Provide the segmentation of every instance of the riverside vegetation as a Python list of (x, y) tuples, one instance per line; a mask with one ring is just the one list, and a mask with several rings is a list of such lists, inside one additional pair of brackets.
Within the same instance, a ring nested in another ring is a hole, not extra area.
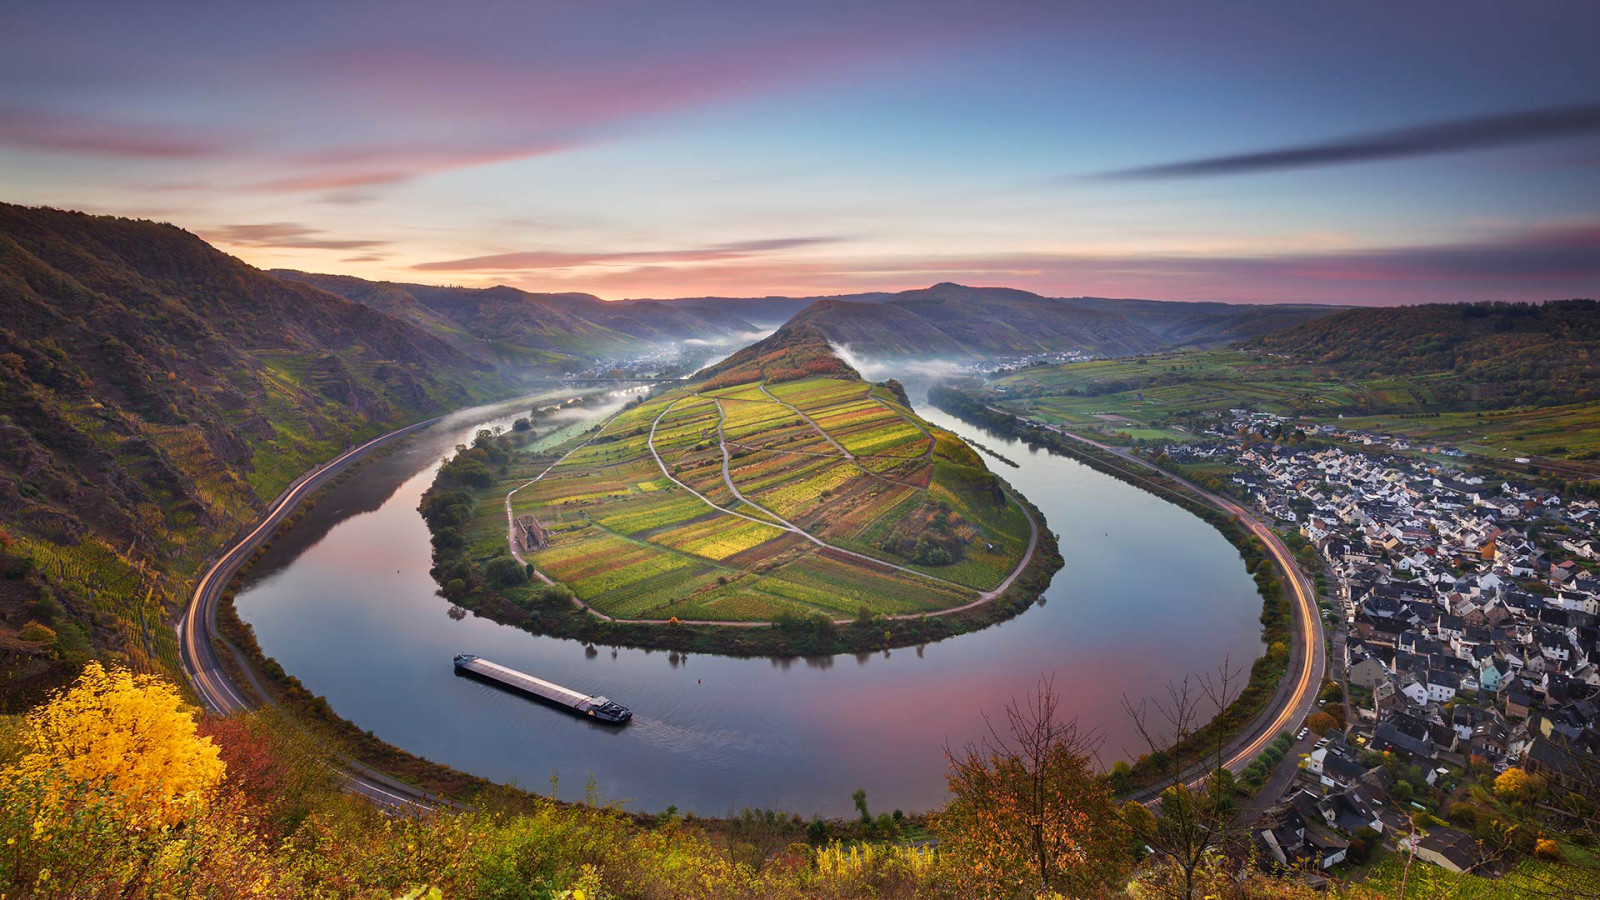
[[(47, 898), (532, 898), (568, 900), (964, 898), (1156, 898), (1274, 900), (1483, 897), (1484, 879), (1448, 875), (1398, 857), (1368, 885), (1336, 883), (1326, 892), (1252, 869), (1236, 826), (1237, 794), (1232, 780), (1218, 773), (1196, 789), (1168, 784), (1156, 808), (1114, 803), (1109, 781), (1093, 772), (1094, 741), (1058, 717), (1051, 683), (997, 712), (991, 737), (979, 745), (950, 751), (950, 804), (925, 819), (871, 814), (866, 792), (857, 792), (858, 820), (806, 822), (773, 810), (747, 810), (723, 820), (625, 813), (593, 795), (576, 806), (509, 791), (482, 795), (472, 809), (385, 814), (359, 796), (344, 792), (324, 744), (271, 711), (200, 717), (163, 678), (90, 663), (75, 683), (25, 715), (0, 718), (0, 895)], [(1519, 864), (1513, 890), (1522, 897), (1577, 896), (1595, 883), (1592, 870), (1557, 863)], [(1186, 866), (1182, 849), (1206, 848)]]

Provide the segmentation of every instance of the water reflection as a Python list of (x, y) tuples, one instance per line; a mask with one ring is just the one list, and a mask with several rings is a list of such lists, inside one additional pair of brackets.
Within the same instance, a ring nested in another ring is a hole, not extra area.
[[(982, 442), (1020, 465), (1000, 472), (1039, 507), (1059, 536), (1066, 564), (1039, 605), (1006, 624), (934, 644), (842, 658), (741, 659), (603, 648), (532, 635), (457, 612), (434, 593), (427, 531), (415, 510), (443, 454), (484, 426), (505, 425), (529, 408), (530, 400), (462, 413), (410, 440), (339, 485), (259, 564), (237, 602), (264, 648), (343, 716), (406, 750), (493, 779), (541, 790), (556, 771), (562, 796), (577, 800), (591, 774), (604, 797), (650, 812), (670, 805), (710, 816), (757, 805), (827, 815), (849, 812), (851, 790), (865, 786), (875, 808), (917, 810), (938, 806), (944, 798), (942, 749), (980, 738), (985, 710), (993, 713), (1048, 672), (1066, 686), (1072, 712), (1105, 735), (1106, 764), (1137, 745), (1120, 709), (1121, 697), (1155, 693), (1166, 680), (1258, 654), (1258, 600), (1236, 552), (1221, 536), (1187, 513), (1070, 460), (1048, 455), (924, 408), (928, 419)], [(469, 651), (579, 689), (612, 697), (636, 711), (625, 729), (602, 728), (474, 681), (452, 677), (451, 656)], [(549, 445), (618, 409), (625, 398), (612, 397), (602, 404), (564, 409), (539, 424)]]

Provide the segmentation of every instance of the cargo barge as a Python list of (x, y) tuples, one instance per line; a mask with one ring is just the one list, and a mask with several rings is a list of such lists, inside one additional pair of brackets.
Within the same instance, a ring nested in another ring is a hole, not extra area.
[(587, 695), (470, 654), (459, 654), (454, 659), (455, 672), (459, 675), (474, 677), (518, 692), (574, 713), (606, 724), (621, 725), (632, 719), (632, 711), (602, 696)]

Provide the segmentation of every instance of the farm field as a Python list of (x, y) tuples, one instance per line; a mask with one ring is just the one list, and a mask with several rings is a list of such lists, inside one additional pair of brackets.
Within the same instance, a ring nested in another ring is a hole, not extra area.
[(1551, 407), (1523, 408), (1477, 412), (1445, 412), (1421, 415), (1383, 415), (1347, 417), (1338, 423), (1345, 427), (1406, 436), (1416, 443), (1441, 443), (1454, 445), (1468, 454), (1504, 459), (1535, 456), (1593, 462), (1600, 459), (1600, 404), (1586, 403)]
[(1387, 378), (1356, 381), (1341, 379), (1321, 367), (1232, 350), (1172, 354), (1025, 368), (995, 380), (1008, 396), (1000, 404), (1017, 413), (1059, 425), (1125, 432), (1139, 439), (1183, 439), (1191, 436), (1183, 428), (1183, 421), (1205, 411), (1241, 407), (1280, 414), (1331, 417), (1369, 412), (1411, 413), (1427, 411), (1435, 400), (1428, 378)]
[(1027, 514), (961, 439), (940, 431), (896, 403), (871, 395), (872, 385), (854, 378), (815, 377), (776, 384), (738, 384), (700, 393), (695, 386), (676, 388), (623, 411), (594, 432), (558, 450), (571, 453), (552, 467), (550, 458), (517, 457), (477, 511), (472, 548), (481, 555), (499, 552), (489, 535), (505, 536), (503, 498), (509, 491), (514, 514), (537, 516), (549, 534), (548, 546), (525, 553), (526, 560), (601, 614), (624, 620), (770, 621), (781, 615), (822, 615), (841, 621), (868, 614), (914, 615), (951, 609), (983, 598), (1023, 562), (1031, 534)]
[(1027, 417), (1074, 429), (1123, 434), (1135, 439), (1192, 440), (1195, 436), (1186, 424), (1199, 413), (1235, 407), (1304, 417), (1310, 421), (1408, 438), (1417, 445), (1451, 445), (1474, 457), (1503, 462), (1522, 457), (1561, 460), (1563, 473), (1600, 472), (1600, 403), (1580, 403), (1557, 406), (1455, 411), (1440, 411), (1430, 377), (1343, 380), (1318, 367), (1240, 351), (1211, 351), (1034, 367), (1008, 374), (994, 383), (1005, 395), (998, 405)]

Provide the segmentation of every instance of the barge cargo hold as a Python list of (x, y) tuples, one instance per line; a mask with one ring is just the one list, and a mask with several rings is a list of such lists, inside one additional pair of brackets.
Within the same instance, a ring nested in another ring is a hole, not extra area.
[(460, 654), (453, 658), (457, 675), (467, 675), (505, 687), (602, 723), (617, 725), (625, 724), (633, 717), (630, 710), (602, 696), (587, 695), (470, 654)]

